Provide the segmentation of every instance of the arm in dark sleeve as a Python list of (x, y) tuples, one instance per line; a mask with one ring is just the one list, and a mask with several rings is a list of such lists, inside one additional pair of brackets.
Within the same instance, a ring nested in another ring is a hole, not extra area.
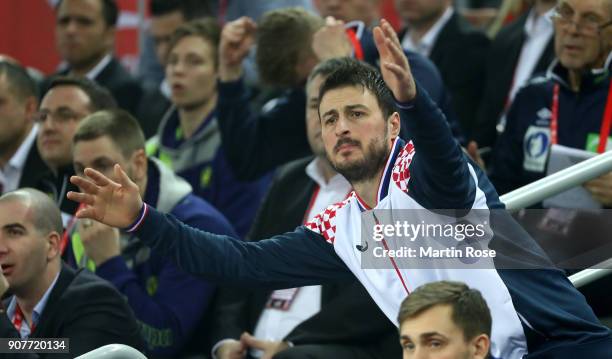
[(476, 192), (475, 182), (470, 174), (467, 160), (458, 142), (454, 138), (442, 112), (430, 98), (427, 93), (417, 82), (417, 96), (409, 104), (399, 104), (401, 117), (409, 117), (408, 121), (402, 121), (402, 126), (408, 126), (407, 130), (414, 143), (416, 151), (410, 166), (410, 179), (408, 183), (409, 193), (423, 206), (427, 208), (449, 209), (454, 208), (471, 208)]
[[(62, 330), (57, 333), (57, 337), (70, 338), (70, 353), (59, 357), (72, 358), (106, 345), (115, 343), (128, 345), (138, 350), (143, 351), (143, 343), (140, 335), (140, 331), (133, 314), (127, 303), (117, 291), (108, 284), (91, 283), (88, 290), (81, 290), (65, 300), (72, 305), (68, 308), (62, 308), (63, 314), (67, 316), (62, 326)], [(53, 355), (49, 357), (57, 357)]]
[(301, 323), (283, 339), (296, 345), (313, 344), (353, 344), (357, 343), (364, 344), (376, 342), (382, 337), (398, 330), (395, 326), (382, 312), (359, 282), (355, 281), (350, 284), (341, 288), (341, 293), (323, 306), (320, 312)]
[(243, 287), (223, 287), (218, 290), (214, 308), (213, 307), (212, 321), (211, 343), (214, 345), (225, 339), (233, 339), (238, 340), (243, 332), (252, 330), (249, 325), (249, 303), (253, 297), (253, 291)]
[(353, 278), (349, 270), (335, 252), (332, 245), (321, 236), (303, 227), (299, 227), (294, 231), (256, 242), (244, 242), (232, 237), (213, 234), (189, 227), (170, 215), (163, 214), (145, 205), (148, 210), (135, 234), (153, 249), (174, 259), (180, 268), (190, 273), (215, 280), (251, 286), (264, 286), (272, 288), (287, 288), (318, 284), (328, 281)]
[(490, 177), (493, 184), (499, 194), (504, 194), (520, 187), (528, 183), (523, 180), (523, 163), (524, 159), (523, 144), (523, 134), (521, 130), (521, 120), (518, 115), (518, 106), (520, 106), (521, 93), (519, 92), (508, 113), (506, 119), (506, 127), (503, 133), (499, 137), (493, 152), (493, 158)]
[(219, 92), (218, 105), (219, 127), (222, 138), (222, 145), (228, 160), (233, 168), (238, 179), (245, 180), (255, 179), (278, 166), (295, 159), (308, 155), (310, 150), (307, 140), (305, 126), (305, 115), (306, 97), (303, 89), (296, 89), (288, 91), (271, 110), (257, 115), (251, 112), (247, 90), (242, 80), (234, 82), (219, 82), (218, 87)]

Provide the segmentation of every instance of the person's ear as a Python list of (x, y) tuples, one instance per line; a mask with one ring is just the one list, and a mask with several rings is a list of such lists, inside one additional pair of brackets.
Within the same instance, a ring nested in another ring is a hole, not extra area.
[(34, 122), (34, 116), (38, 108), (38, 101), (36, 97), (32, 96), (26, 99), (25, 104), (25, 115), (28, 121)]
[(47, 260), (50, 261), (59, 256), (62, 254), (60, 248), (61, 238), (62, 238), (61, 234), (60, 234), (55, 231), (51, 231), (47, 236), (48, 249), (47, 250)]
[(146, 177), (148, 166), (147, 160), (147, 156), (144, 149), (138, 149), (133, 153), (131, 158), (131, 162), (133, 173), (134, 178), (131, 179), (134, 181), (140, 181)]
[(390, 139), (393, 140), (399, 136), (400, 131), (401, 127), (401, 123), (400, 116), (398, 112), (394, 112), (389, 118), (387, 122), (389, 134), (390, 134)]
[(473, 353), (472, 357), (476, 359), (484, 359), (488, 358), (489, 353), (490, 349), (490, 340), (487, 334), (480, 334), (471, 340), (470, 345), (471, 350)]

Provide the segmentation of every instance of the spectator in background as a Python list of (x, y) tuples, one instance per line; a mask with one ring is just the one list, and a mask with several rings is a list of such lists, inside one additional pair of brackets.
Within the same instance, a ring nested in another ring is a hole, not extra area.
[(443, 80), (450, 91), (452, 98), (452, 107), (459, 119), (464, 132), (469, 138), (475, 127), (477, 110), (482, 96), (485, 80), (485, 56), (489, 46), (489, 41), (485, 34), (475, 29), (453, 8), (450, 0), (397, 0), (397, 10), (407, 27), (400, 31), (398, 35), (402, 44), (403, 48), (415, 51), (431, 59), (440, 71)]
[[(519, 91), (507, 115), (506, 128), (497, 143), (493, 159), (491, 178), (499, 193), (505, 193), (544, 177), (551, 144), (557, 143), (566, 146), (594, 152), (601, 152), (611, 148), (610, 128), (605, 126), (611, 119), (604, 116), (606, 108), (612, 106), (612, 93), (610, 76), (612, 56), (612, 0), (560, 0), (553, 15), (555, 32), (555, 50), (558, 60), (553, 63), (545, 77), (537, 77)], [(608, 174), (585, 184), (595, 200), (606, 206), (612, 206), (612, 175)]]
[(138, 115), (149, 121), (141, 121), (141, 127), (147, 139), (155, 135), (163, 118), (168, 115), (172, 108), (170, 87), (165, 77), (164, 71), (170, 38), (177, 28), (189, 20), (204, 16), (209, 12), (207, 3), (203, 1), (196, 3), (192, 0), (153, 0), (149, 3), (151, 15), (149, 29), (145, 36), (144, 47), (140, 53), (139, 66), (140, 77), (145, 89)]
[(510, 106), (518, 90), (523, 87), (534, 74), (544, 73), (555, 57), (553, 38), (554, 30), (550, 11), (556, 4), (557, 0), (536, 0), (531, 10), (509, 25), (503, 28), (494, 39), (487, 55), (486, 72), (486, 85), (480, 105), (478, 116), (478, 124), (473, 134), (474, 139), (480, 147), (490, 147), (494, 145), (497, 137), (496, 125), (500, 125), (499, 129), (500, 133), (505, 123), (500, 123), (500, 119)]
[(374, 26), (378, 24), (380, 17), (380, 0), (312, 0), (322, 17), (331, 16), (346, 23), (353, 21), (362, 21), (366, 27), (371, 29)]
[[(399, 357), (396, 327), (384, 316), (358, 281), (354, 280), (347, 283), (304, 287), (275, 291), (259, 289), (248, 290), (244, 288), (222, 289), (215, 315), (213, 338), (217, 343), (213, 355), (218, 359), (242, 357), (248, 353), (257, 356), (262, 350), (264, 357), (282, 359), (311, 357), (320, 359), (363, 358), (377, 359)], [(348, 181), (334, 170), (326, 157), (321, 135), (321, 124), (318, 113), (318, 95), (320, 86), (329, 74), (347, 64), (347, 58), (336, 58), (321, 63), (315, 67), (306, 86), (307, 92), (306, 125), (308, 142), (314, 155), (294, 161), (279, 168), (266, 198), (263, 203), (249, 236), (254, 239), (265, 238), (292, 230), (330, 205), (343, 201), (352, 189)], [(288, 348), (288, 342), (292, 343), (293, 347)]]
[(204, 1), (198, 1), (197, 4), (192, 0), (150, 0), (149, 5), (150, 19), (148, 30), (144, 38), (144, 48), (141, 50), (139, 60), (139, 74), (144, 86), (148, 88), (157, 88), (161, 85), (161, 91), (166, 97), (170, 98), (170, 90), (167, 85), (162, 85), (165, 75), (165, 59), (167, 52), (168, 44), (172, 35), (177, 28), (188, 21), (211, 14), (208, 3)]
[(158, 158), (190, 183), (195, 194), (206, 200), (226, 216), (241, 237), (246, 234), (264, 195), (269, 181), (267, 177), (253, 182), (238, 181), (226, 160), (225, 153), (220, 144), (221, 139), (217, 117), (217, 67), (220, 29), (215, 19), (209, 18), (185, 24), (176, 31), (170, 43), (166, 69), (168, 81), (172, 90), (172, 102), (176, 108), (163, 119), (157, 134), (148, 144), (148, 153)]
[(57, 49), (67, 67), (58, 74), (65, 75), (84, 76), (109, 90), (112, 94), (120, 107), (135, 114), (142, 94), (142, 89), (136, 80), (123, 68), (118, 59), (112, 55), (116, 30), (116, 25), (119, 11), (115, 0), (61, 0), (56, 7), (56, 33)]
[(414, 358), (443, 359), (484, 359), (489, 358), (490, 341), (492, 324), (491, 314), (486, 302), (479, 291), (459, 282), (441, 281), (422, 285), (413, 291), (401, 304), (398, 319), (400, 330), (400, 341), (404, 354), (404, 359)]
[(0, 61), (0, 194), (8, 192), (24, 187), (31, 187), (36, 184), (36, 180), (41, 172), (45, 172), (47, 168), (41, 158), (35, 143), (38, 127), (34, 122), (34, 116), (38, 107), (38, 95), (37, 86), (25, 69), (18, 65), (4, 61)]
[(37, 147), (41, 157), (50, 170), (40, 176), (35, 187), (46, 193), (55, 200), (62, 212), (64, 223), (67, 224), (77, 208), (77, 204), (67, 199), (65, 195), (67, 191), (76, 189), (69, 181), (70, 176), (74, 174), (72, 162), (72, 138), (79, 122), (88, 115), (96, 111), (115, 108), (116, 104), (111, 94), (107, 91), (86, 78), (68, 77), (58, 77), (50, 81), (49, 89), (42, 98), (39, 110), (35, 116), (35, 121), (39, 127), (37, 138)]
[[(250, 18), (242, 18), (227, 24), (224, 28), (219, 51), (219, 97), (218, 104), (222, 142), (230, 164), (239, 178), (252, 179), (283, 164), (310, 154), (305, 128), (299, 119), (305, 117), (306, 100), (303, 87), (309, 73), (318, 62), (335, 57), (354, 56), (372, 64), (377, 64), (378, 55), (372, 35), (361, 22), (355, 21), (349, 29), (344, 29), (344, 24), (330, 19), (327, 25), (323, 19), (302, 9), (289, 8), (268, 12), (257, 26)], [(260, 77), (265, 84), (284, 89), (284, 93), (262, 112), (255, 115), (249, 108), (249, 93), (244, 83), (242, 60), (255, 43), (257, 50), (257, 60)], [(407, 52), (411, 67), (415, 76), (436, 102), (441, 104), (456, 138), (463, 139), (459, 127), (448, 107), (448, 97), (435, 67), (425, 58), (413, 52)]]
[(0, 317), (0, 333), (3, 338), (69, 338), (69, 353), (45, 356), (36, 354), (19, 354), (19, 358), (37, 358), (41, 357), (72, 358), (107, 344), (125, 344), (140, 350), (142, 345), (134, 315), (121, 295), (108, 283), (83, 270), (75, 271), (63, 264), (60, 257), (62, 224), (59, 210), (47, 195), (32, 189), (22, 189), (0, 196), (0, 261), (2, 265), (0, 276), (0, 295), (4, 296), (9, 290), (11, 296), (5, 300)]
[(157, 101), (161, 96), (156, 89), (144, 89), (136, 79), (122, 66), (120, 62), (113, 54), (117, 22), (119, 10), (115, 0), (60, 0), (56, 7), (56, 39), (58, 51), (65, 65), (64, 69), (60, 70), (58, 74), (63, 75), (84, 76), (110, 91), (120, 108), (127, 110), (139, 120), (147, 135), (151, 136), (166, 108), (159, 105)]
[(502, 3), (502, 0), (454, 0), (453, 5), (466, 20), (473, 26), (480, 29), (486, 29), (495, 19), (499, 13), (499, 9)]
[[(175, 357), (185, 353), (186, 346), (190, 339), (201, 339), (202, 333), (196, 333), (196, 326), (202, 321), (214, 291), (214, 286), (200, 278), (185, 273), (167, 258), (148, 248), (136, 237), (91, 220), (80, 221), (76, 229), (72, 234), (68, 252), (68, 262), (79, 267), (86, 267), (114, 285), (127, 299), (139, 322), (149, 355), (156, 357)], [(123, 110), (97, 112), (85, 118), (78, 126), (73, 141), (73, 159), (76, 174), (82, 176), (84, 167), (94, 168), (112, 178), (118, 179), (113, 175), (113, 166), (117, 163), (126, 169), (131, 179), (139, 184), (142, 196), (160, 211), (171, 214), (183, 222), (196, 228), (221, 234), (235, 234), (225, 218), (210, 205), (192, 194), (191, 186), (156, 159), (148, 159), (145, 154), (144, 136), (136, 120)]]

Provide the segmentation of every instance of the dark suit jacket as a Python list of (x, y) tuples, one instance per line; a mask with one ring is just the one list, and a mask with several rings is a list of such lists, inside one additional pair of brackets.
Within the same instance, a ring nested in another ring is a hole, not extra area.
[(100, 85), (106, 88), (110, 91), (120, 107), (128, 111), (134, 115), (137, 115), (137, 111), (142, 97), (143, 92), (142, 88), (138, 82), (121, 64), (114, 56), (105, 68), (96, 76), (95, 81)]
[[(477, 119), (478, 123), (473, 137), (481, 147), (493, 146), (497, 137), (496, 126), (505, 106), (513, 82), (515, 70), (525, 41), (525, 34), (524, 29), (529, 13), (528, 12), (502, 29), (495, 38), (488, 53), (486, 67), (486, 83)], [(545, 72), (555, 56), (554, 49), (554, 40), (550, 39), (532, 74)]]
[[(58, 280), (51, 292), (37, 327), (30, 338), (69, 338), (70, 354), (22, 354), (18, 357), (31, 358), (73, 358), (102, 346), (115, 343), (128, 345), (142, 351), (143, 346), (136, 320), (125, 299), (107, 282), (84, 270), (74, 271), (63, 264)], [(0, 319), (0, 333), (2, 338), (18, 338), (19, 335), (6, 314), (1, 314)], [(8, 358), (16, 356), (9, 354), (0, 354), (0, 358)], [(9, 305), (7, 300), (4, 307)]]
[[(322, 286), (321, 311), (295, 328), (285, 339), (297, 345), (310, 344), (340, 344), (361, 347), (376, 354), (372, 357), (385, 358), (402, 357), (396, 328), (376, 305), (359, 282), (356, 280), (346, 283)], [(308, 157), (290, 163), (280, 168), (267, 196), (260, 209), (249, 237), (253, 239), (261, 239), (289, 231), (302, 224), (309, 203), (316, 184), (306, 175), (305, 168), (314, 157)], [(252, 333), (271, 293), (269, 290), (249, 290), (234, 288), (222, 289), (214, 317), (212, 338), (213, 344), (223, 339), (232, 338), (237, 339), (245, 330)]]
[(163, 96), (157, 89), (149, 88), (145, 89), (121, 64), (116, 58), (113, 58), (109, 64), (103, 69), (95, 79), (97, 83), (107, 88), (113, 95), (120, 107), (130, 112), (138, 121), (145, 134), (146, 138), (153, 136), (156, 132), (160, 122), (163, 116), (170, 106), (170, 101)]
[(42, 159), (38, 150), (37, 145), (35, 140), (29, 150), (23, 170), (19, 182), (18, 188), (31, 187), (36, 187), (40, 179), (43, 175), (49, 171), (48, 167), (46, 165)]
[[(440, 72), (443, 80), (452, 95), (452, 106), (459, 119), (465, 135), (470, 136), (475, 124), (475, 118), (482, 94), (485, 80), (485, 73), (484, 68), (485, 58), (490, 42), (484, 33), (474, 28), (460, 15), (456, 11), (441, 30), (430, 53), (429, 58), (436, 65)], [(399, 33), (400, 38), (405, 35), (406, 29)]]

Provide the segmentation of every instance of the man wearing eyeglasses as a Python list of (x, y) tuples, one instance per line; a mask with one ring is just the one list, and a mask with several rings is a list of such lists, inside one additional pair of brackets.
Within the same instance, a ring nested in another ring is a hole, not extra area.
[(65, 195), (69, 190), (75, 190), (69, 181), (70, 176), (75, 175), (72, 163), (72, 139), (80, 120), (97, 111), (116, 108), (116, 103), (110, 93), (86, 78), (66, 77), (56, 77), (50, 84), (49, 88), (42, 98), (39, 110), (35, 116), (35, 121), (39, 127), (36, 143), (42, 159), (51, 171), (42, 175), (36, 186), (36, 188), (48, 194), (56, 201), (62, 212), (62, 218), (65, 226), (77, 208), (77, 204), (67, 199)]
[[(506, 130), (500, 137), (495, 150), (491, 178), (500, 195), (544, 177), (551, 143), (599, 153), (612, 149), (612, 139), (610, 132), (612, 117), (612, 86), (610, 81), (612, 40), (612, 0), (559, 0), (552, 17), (555, 31), (555, 52), (557, 57), (544, 77), (537, 77), (519, 91), (508, 113)], [(594, 199), (606, 207), (612, 206), (612, 174), (607, 174), (584, 184)]]

